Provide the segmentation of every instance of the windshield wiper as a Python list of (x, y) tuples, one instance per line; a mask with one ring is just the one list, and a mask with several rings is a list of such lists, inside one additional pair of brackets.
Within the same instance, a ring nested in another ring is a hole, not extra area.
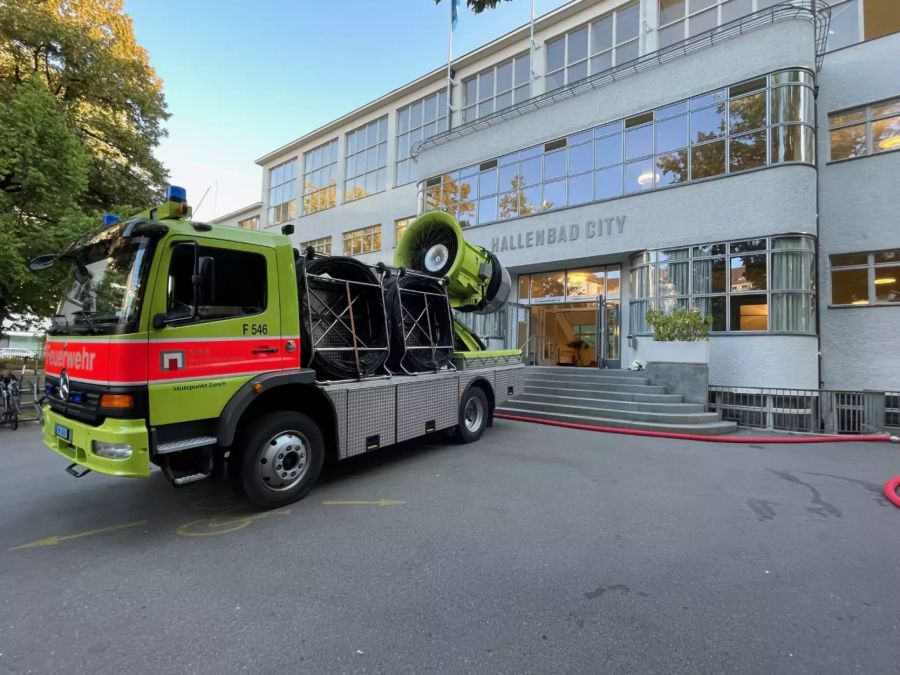
[(88, 325), (91, 333), (98, 334), (99, 330), (94, 322), (90, 319), (90, 314), (96, 314), (96, 312), (89, 312), (85, 310), (78, 310), (72, 313), (81, 316)]

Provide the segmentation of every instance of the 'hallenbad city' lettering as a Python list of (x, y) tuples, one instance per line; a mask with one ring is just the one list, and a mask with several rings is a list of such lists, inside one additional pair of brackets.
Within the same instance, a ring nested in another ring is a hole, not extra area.
[[(576, 222), (572, 224), (526, 231), (492, 238), (491, 243), (492, 252), (502, 252), (567, 242), (578, 240), (582, 233), (582, 226)], [(595, 220), (588, 220), (583, 226), (584, 236), (589, 239), (613, 234), (615, 225), (615, 233), (623, 233), (626, 216), (622, 215), (606, 218), (602, 218)]]
[(86, 347), (82, 347), (81, 351), (65, 351), (49, 350), (46, 354), (46, 361), (50, 366), (62, 368), (92, 370), (96, 353), (87, 351)]

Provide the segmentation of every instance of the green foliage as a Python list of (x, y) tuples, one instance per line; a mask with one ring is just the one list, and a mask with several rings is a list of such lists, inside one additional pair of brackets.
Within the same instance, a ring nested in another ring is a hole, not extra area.
[(88, 218), (79, 212), (76, 203), (87, 187), (89, 159), (52, 94), (40, 80), (32, 78), (4, 97), (8, 104), (0, 108), (0, 271), (0, 321), (11, 313), (49, 315), (57, 299), (57, 282), (61, 279), (62, 269), (49, 270), (39, 280), (26, 268), (27, 259), (40, 253), (57, 250), (90, 227)]
[(26, 327), (29, 315), (45, 317), (53, 313), (66, 267), (62, 265), (35, 274), (26, 269), (27, 259), (41, 253), (56, 252), (76, 237), (98, 226), (101, 212), (120, 212), (116, 205), (133, 204), (144, 206), (159, 199), (168, 176), (152, 152), (165, 132), (161, 125), (167, 118), (161, 84), (134, 35), (130, 18), (122, 12), (122, 0), (0, 0), (0, 332), (16, 318), (15, 327)]
[[(466, 0), (467, 5), (474, 13), (478, 14), (488, 9), (495, 9), (503, 0)], [(435, 0), (435, 4), (439, 4), (442, 0)], [(508, 2), (512, 0), (504, 0)]]
[(648, 324), (653, 328), (655, 341), (695, 341), (708, 339), (709, 331), (712, 324), (712, 316), (703, 317), (699, 312), (682, 309), (678, 309), (670, 314), (657, 310), (647, 311), (646, 318)]

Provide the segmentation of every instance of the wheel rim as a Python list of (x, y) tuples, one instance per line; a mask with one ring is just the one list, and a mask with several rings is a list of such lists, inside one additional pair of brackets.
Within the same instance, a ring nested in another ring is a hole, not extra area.
[(466, 429), (471, 432), (476, 432), (481, 428), (484, 416), (484, 405), (480, 398), (473, 396), (468, 401), (465, 407), (463, 416)]
[(309, 443), (305, 436), (296, 430), (286, 430), (275, 435), (266, 442), (258, 456), (257, 467), (261, 482), (268, 489), (279, 492), (292, 489), (304, 478), (308, 471), (309, 465)]

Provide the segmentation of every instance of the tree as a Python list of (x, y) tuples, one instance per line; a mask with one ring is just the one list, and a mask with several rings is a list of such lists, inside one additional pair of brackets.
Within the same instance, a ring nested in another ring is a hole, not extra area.
[[(503, 0), (466, 0), (467, 5), (475, 14), (479, 14), (487, 9), (495, 9)], [(442, 0), (435, 0), (435, 4), (439, 4)], [(504, 0), (508, 2), (512, 0)]]
[(122, 0), (0, 0), (0, 332), (11, 317), (48, 316), (53, 311), (66, 266), (45, 270), (38, 279), (27, 270), (26, 260), (35, 254), (58, 250), (73, 238), (97, 226), (101, 211), (125, 211), (125, 205), (145, 206), (159, 199), (168, 175), (152, 152), (165, 132), (161, 124), (168, 118), (160, 80), (149, 65), (146, 52), (136, 42), (130, 18), (122, 12)]
[(17, 0), (13, 2), (0, 2), (0, 80), (7, 96), (33, 78), (41, 79), (68, 117), (77, 137), (91, 158), (87, 188), (78, 199), (84, 209), (107, 209), (116, 204), (149, 204), (160, 197), (167, 178), (166, 170), (153, 155), (153, 150), (165, 133), (162, 123), (168, 118), (160, 80), (150, 66), (146, 52), (136, 41), (130, 18), (122, 11), (122, 0)]
[(29, 314), (45, 316), (51, 313), (58, 294), (57, 289), (62, 273), (61, 269), (52, 270), (38, 282), (25, 265), (28, 258), (42, 252), (57, 250), (67, 242), (90, 227), (89, 220), (75, 208), (75, 202), (88, 186), (88, 157), (52, 94), (40, 80), (34, 78), (16, 89), (11, 96), (2, 96), (7, 104), (0, 108), (0, 241), (0, 331), (10, 314)]

